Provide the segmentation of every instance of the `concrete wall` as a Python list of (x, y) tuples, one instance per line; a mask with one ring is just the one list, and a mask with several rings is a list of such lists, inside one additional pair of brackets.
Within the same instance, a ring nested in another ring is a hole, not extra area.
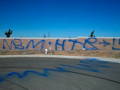
[(120, 51), (120, 39), (119, 37), (117, 38), (68, 38), (62, 39), (64, 38), (58, 39), (53, 39), (47, 38), (49, 39), (43, 38), (39, 39), (39, 38), (12, 38), (6, 39), (8, 38), (0, 38), (0, 50), (45, 50), (43, 49), (48, 48), (50, 50), (62, 51), (66, 50), (64, 51), (71, 50), (81, 50), (79, 49), (86, 50), (115, 50)]

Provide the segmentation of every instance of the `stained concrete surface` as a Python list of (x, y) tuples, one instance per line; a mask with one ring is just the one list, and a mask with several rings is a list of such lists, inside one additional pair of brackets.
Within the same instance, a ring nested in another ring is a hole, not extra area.
[(120, 63), (116, 63), (104, 61), (100, 61), (94, 58), (95, 59), (90, 58), (78, 59), (60, 58), (50, 57), (52, 58), (46, 57), (13, 57), (9, 58), (8, 57), (4, 58), (0, 58), (0, 90), (120, 90)]

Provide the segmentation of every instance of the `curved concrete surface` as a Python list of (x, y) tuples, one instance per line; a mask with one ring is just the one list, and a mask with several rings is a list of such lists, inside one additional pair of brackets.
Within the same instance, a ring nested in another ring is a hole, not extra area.
[(46, 57), (13, 57), (9, 58), (0, 58), (0, 90), (120, 90), (120, 72), (119, 67), (120, 69), (120, 64), (118, 63), (109, 62), (105, 61), (100, 61), (97, 59), (88, 58), (82, 59), (76, 59), (60, 58), (50, 57), (52, 58)]

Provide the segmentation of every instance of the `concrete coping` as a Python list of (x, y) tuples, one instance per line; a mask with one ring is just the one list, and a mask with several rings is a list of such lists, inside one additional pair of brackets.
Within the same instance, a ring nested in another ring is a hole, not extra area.
[(120, 59), (110, 58), (97, 57), (83, 56), (71, 56), (57, 55), (0, 55), (0, 58), (12, 58), (16, 57), (14, 58), (19, 57), (17, 58), (22, 57), (43, 57), (47, 58), (45, 57), (50, 58), (62, 58), (75, 59), (81, 59), (88, 58), (92, 59), (93, 58), (103, 61), (107, 61), (111, 62), (120, 63)]

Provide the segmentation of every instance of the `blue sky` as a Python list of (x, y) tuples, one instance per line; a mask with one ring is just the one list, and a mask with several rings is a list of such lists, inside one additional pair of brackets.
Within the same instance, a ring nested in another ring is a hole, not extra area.
[(9, 28), (13, 29), (13, 36), (16, 37), (42, 37), (45, 33), (46, 35), (48, 34), (52, 37), (70, 37), (85, 36), (89, 36), (90, 32), (95, 29), (95, 35), (99, 37), (120, 37), (120, 0), (0, 0), (0, 37), (5, 37), (4, 32), (8, 30)]

